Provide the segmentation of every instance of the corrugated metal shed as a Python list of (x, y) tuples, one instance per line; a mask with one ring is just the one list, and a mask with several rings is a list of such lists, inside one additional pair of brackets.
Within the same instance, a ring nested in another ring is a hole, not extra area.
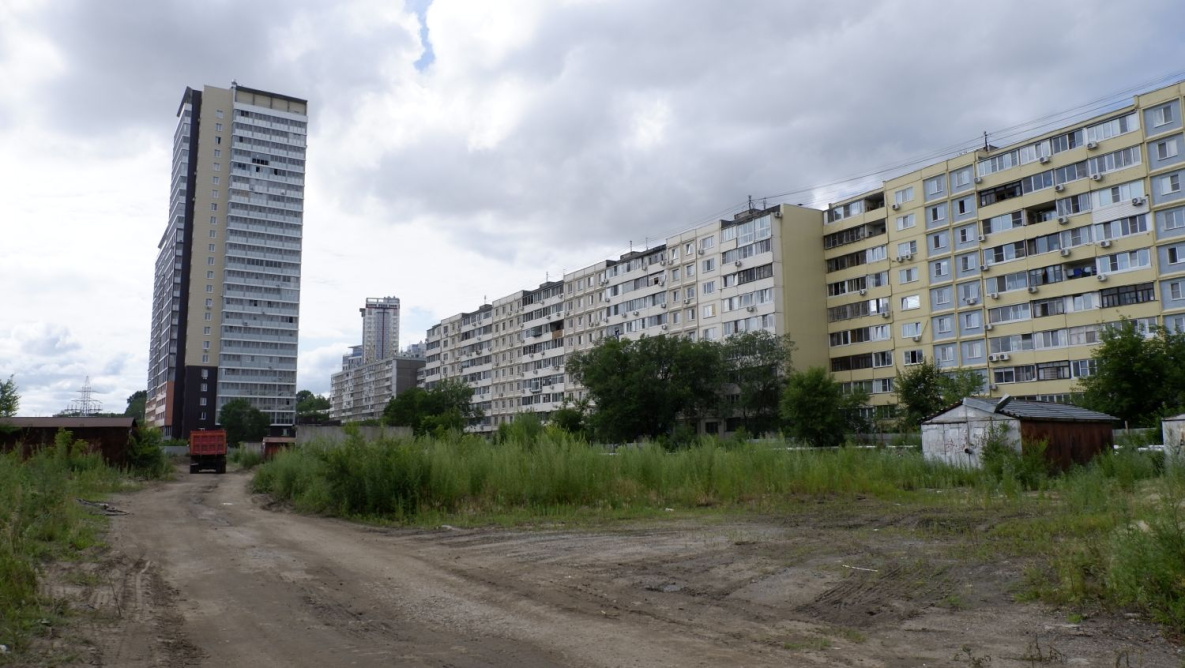
[(35, 428), (72, 429), (97, 427), (101, 428), (120, 427), (129, 429), (135, 425), (135, 418), (131, 417), (13, 417), (0, 419), (0, 423), (19, 428)]
[(118, 466), (125, 463), (130, 442), (137, 428), (136, 419), (131, 417), (15, 417), (0, 419), (0, 423), (10, 428), (0, 431), (0, 452), (18, 449), (27, 454), (36, 449), (53, 445), (58, 430), (66, 430), (72, 433), (74, 439), (85, 441), (96, 451), (101, 452), (105, 460), (110, 464)]
[[(1007, 395), (999, 399), (987, 397), (968, 397), (926, 419), (922, 425), (923, 451), (927, 458), (963, 465), (979, 465), (982, 448), (989, 428), (1004, 427), (1007, 440), (1013, 448), (1020, 451), (1024, 442), (1046, 442), (1045, 458), (1052, 467), (1065, 469), (1075, 463), (1084, 464), (1111, 445), (1113, 439), (1112, 428), (1117, 419), (1109, 415), (1071, 405), (1017, 400)], [(998, 425), (999, 419), (1011, 424)]]

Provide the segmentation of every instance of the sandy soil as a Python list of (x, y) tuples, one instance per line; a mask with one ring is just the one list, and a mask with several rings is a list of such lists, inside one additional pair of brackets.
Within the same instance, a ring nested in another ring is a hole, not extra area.
[(65, 634), (79, 665), (142, 666), (834, 666), (1183, 666), (1181, 649), (1163, 638), (1155, 626), (1123, 614), (1092, 616), (1079, 624), (1068, 623), (1066, 613), (1012, 601), (1018, 565), (1006, 563), (969, 565), (953, 559), (931, 532), (913, 531), (926, 517), (882, 521), (868, 511), (840, 512), (822, 503), (786, 517), (745, 520), (648, 522), (595, 530), (381, 529), (270, 509), (262, 498), (248, 494), (248, 475), (181, 475), (178, 480), (112, 499), (127, 515), (113, 518), (107, 558), (51, 585), (51, 594), (74, 602), (78, 627)]

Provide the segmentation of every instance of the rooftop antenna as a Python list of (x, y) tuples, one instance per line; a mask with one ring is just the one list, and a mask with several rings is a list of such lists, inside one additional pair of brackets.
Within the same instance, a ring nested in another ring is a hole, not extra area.
[(984, 139), (984, 152), (990, 152), (990, 149), (988, 137), (988, 132), (984, 131), (983, 135)]
[(68, 414), (80, 417), (87, 417), (95, 414), (101, 411), (101, 402), (93, 398), (92, 389), (89, 380), (89, 376), (87, 376), (82, 387), (79, 392), (79, 398), (71, 401), (67, 411)]
[(753, 198), (750, 194), (748, 197), (748, 210), (750, 211), (754, 210), (753, 199)]

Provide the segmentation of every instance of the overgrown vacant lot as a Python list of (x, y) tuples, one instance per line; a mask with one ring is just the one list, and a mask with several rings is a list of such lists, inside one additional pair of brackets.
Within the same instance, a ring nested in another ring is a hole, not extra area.
[[(809, 583), (786, 581), (785, 594), (795, 600), (823, 586), (826, 596), (801, 602), (822, 619), (858, 629), (871, 620), (905, 620), (926, 606), (971, 607), (982, 601), (1040, 601), (1060, 607), (1068, 625), (1102, 613), (1138, 613), (1156, 621), (1174, 638), (1185, 632), (1185, 526), (1182, 521), (1185, 478), (1147, 454), (1128, 449), (1105, 455), (1088, 467), (1048, 476), (1038, 457), (1020, 457), (998, 449), (979, 472), (926, 463), (917, 450), (844, 449), (823, 451), (790, 450), (766, 444), (723, 444), (709, 439), (673, 453), (653, 445), (609, 451), (556, 433), (494, 445), (472, 437), (363, 443), (358, 439), (336, 448), (308, 448), (286, 454), (261, 468), (254, 486), (304, 511), (417, 526), (556, 525), (598, 525), (610, 519), (663, 517), (704, 523), (741, 522), (734, 543), (739, 549), (769, 553), (769, 567), (810, 564), (815, 557), (829, 564), (829, 577)], [(750, 520), (785, 531), (742, 528)]]

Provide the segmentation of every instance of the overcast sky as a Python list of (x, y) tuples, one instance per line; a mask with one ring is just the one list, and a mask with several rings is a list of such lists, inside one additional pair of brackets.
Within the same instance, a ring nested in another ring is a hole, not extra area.
[(1026, 121), (1086, 104), (1185, 69), (1185, 7), (1178, 0), (953, 2), (947, 1), (693, 0), (382, 1), (0, 0), (0, 349), (0, 378), (14, 374), (22, 394), (22, 415), (48, 415), (66, 407), (88, 375), (105, 410), (122, 411), (128, 394), (145, 387), (154, 258), (167, 220), (170, 154), (177, 107), (186, 86), (241, 84), (309, 99), (310, 111), (298, 387), (324, 393), (343, 353), (361, 338), (358, 308), (366, 297), (393, 295), (403, 300), (403, 344), (420, 340), (434, 321), (525, 287), (731, 212), (747, 199), (801, 190), (786, 201), (822, 204), (878, 182), (878, 178), (813, 190)]

